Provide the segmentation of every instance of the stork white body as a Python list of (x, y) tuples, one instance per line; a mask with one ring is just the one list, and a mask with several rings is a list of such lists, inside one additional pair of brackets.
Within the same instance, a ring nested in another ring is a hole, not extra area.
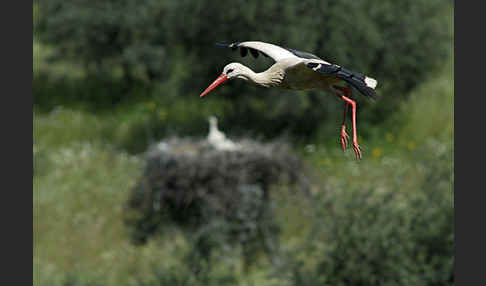
[(222, 74), (199, 96), (203, 97), (216, 87), (227, 80), (236, 78), (245, 80), (264, 87), (274, 87), (295, 90), (300, 90), (319, 89), (335, 95), (345, 101), (344, 120), (341, 129), (341, 134), (340, 138), (343, 149), (345, 152), (349, 136), (345, 130), (345, 121), (348, 106), (351, 106), (353, 122), (353, 148), (359, 160), (361, 157), (361, 152), (357, 141), (356, 124), (356, 105), (355, 101), (349, 98), (350, 94), (350, 89), (342, 86), (340, 84), (346, 83), (357, 89), (360, 93), (366, 96), (373, 97), (377, 94), (374, 91), (377, 84), (376, 80), (370, 77), (343, 68), (338, 65), (332, 64), (314, 55), (309, 53), (282, 47), (273, 44), (255, 41), (249, 41), (245, 42), (219, 45), (231, 48), (234, 50), (240, 49), (241, 56), (246, 56), (250, 52), (256, 59), (259, 54), (273, 59), (275, 63), (265, 71), (258, 73), (239, 63), (231, 63), (225, 66)]
[(225, 151), (233, 151), (238, 150), (240, 149), (240, 145), (234, 142), (227, 138), (226, 137), (224, 133), (219, 130), (218, 130), (216, 117), (212, 116), (209, 119), (210, 126), (209, 131), (207, 138), (208, 141), (215, 149)]

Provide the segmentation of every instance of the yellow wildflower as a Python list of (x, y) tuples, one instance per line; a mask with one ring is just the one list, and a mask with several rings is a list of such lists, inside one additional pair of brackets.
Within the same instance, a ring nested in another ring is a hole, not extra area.
[(411, 141), (412, 142), (409, 142), (407, 146), (410, 151), (411, 149), (411, 151), (415, 149), (416, 145), (415, 142)]
[(150, 102), (147, 104), (147, 108), (150, 110), (156, 109), (155, 108), (156, 106), (154, 102)]
[(381, 148), (375, 147), (377, 148), (373, 148), (372, 152), (372, 156), (375, 160), (376, 159), (380, 158), (383, 154), (383, 150)]

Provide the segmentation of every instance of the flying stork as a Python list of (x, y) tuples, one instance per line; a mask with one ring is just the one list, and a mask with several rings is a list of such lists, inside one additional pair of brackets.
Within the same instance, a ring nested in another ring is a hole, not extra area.
[(272, 58), (275, 62), (271, 67), (261, 73), (256, 73), (249, 68), (239, 63), (234, 62), (225, 66), (221, 75), (205, 90), (201, 93), (200, 97), (204, 96), (219, 85), (228, 80), (236, 78), (245, 80), (264, 87), (275, 87), (293, 90), (302, 90), (319, 89), (334, 94), (344, 101), (344, 119), (341, 127), (340, 140), (344, 152), (348, 144), (348, 136), (345, 125), (348, 106), (351, 106), (352, 113), (353, 148), (358, 160), (362, 157), (357, 135), (356, 124), (356, 102), (350, 98), (351, 89), (340, 85), (346, 83), (355, 88), (362, 94), (371, 98), (376, 97), (375, 89), (377, 81), (360, 73), (348, 70), (338, 65), (330, 63), (313, 54), (258, 41), (247, 41), (228, 44), (217, 43), (218, 46), (227, 47), (235, 51), (239, 49), (240, 55), (244, 57), (249, 53), (256, 58), (261, 54), (266, 57)]

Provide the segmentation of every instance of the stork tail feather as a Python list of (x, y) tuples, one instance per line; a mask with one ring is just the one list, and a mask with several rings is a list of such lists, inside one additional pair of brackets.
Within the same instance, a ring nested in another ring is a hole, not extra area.
[(369, 87), (373, 89), (376, 87), (377, 83), (377, 81), (375, 79), (367, 77), (365, 77), (364, 82), (366, 83), (367, 87)]
[(360, 73), (351, 71), (340, 66), (339, 65), (331, 64), (328, 65), (320, 63), (308, 63), (307, 67), (311, 68), (315, 71), (322, 73), (336, 76), (336, 77), (345, 81), (355, 88), (364, 95), (372, 98), (376, 98), (376, 93), (374, 90), (377, 84), (377, 81)]

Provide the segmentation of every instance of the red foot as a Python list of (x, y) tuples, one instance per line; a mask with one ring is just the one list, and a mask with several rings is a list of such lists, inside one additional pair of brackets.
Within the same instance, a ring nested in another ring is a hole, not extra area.
[(343, 152), (347, 150), (346, 149), (348, 145), (348, 141), (349, 137), (345, 129), (346, 129), (345, 125), (342, 125), (340, 139), (343, 150)]
[(346, 121), (346, 116), (348, 105), (350, 105), (352, 109), (352, 119), (353, 141), (353, 148), (356, 155), (357, 160), (360, 160), (362, 157), (360, 148), (357, 142), (356, 114), (356, 102), (347, 97), (351, 94), (351, 89), (339, 86), (332, 86), (336, 89), (339, 90), (345, 94), (345, 95), (338, 93), (336, 95), (345, 101), (344, 118), (342, 127), (341, 132), (341, 143), (343, 147), (343, 151), (345, 151), (347, 144), (349, 136), (346, 134), (344, 125)]
[(357, 142), (358, 141), (354, 141), (353, 143), (353, 147), (354, 151), (356, 154), (356, 159), (359, 160), (362, 158), (360, 147)]

